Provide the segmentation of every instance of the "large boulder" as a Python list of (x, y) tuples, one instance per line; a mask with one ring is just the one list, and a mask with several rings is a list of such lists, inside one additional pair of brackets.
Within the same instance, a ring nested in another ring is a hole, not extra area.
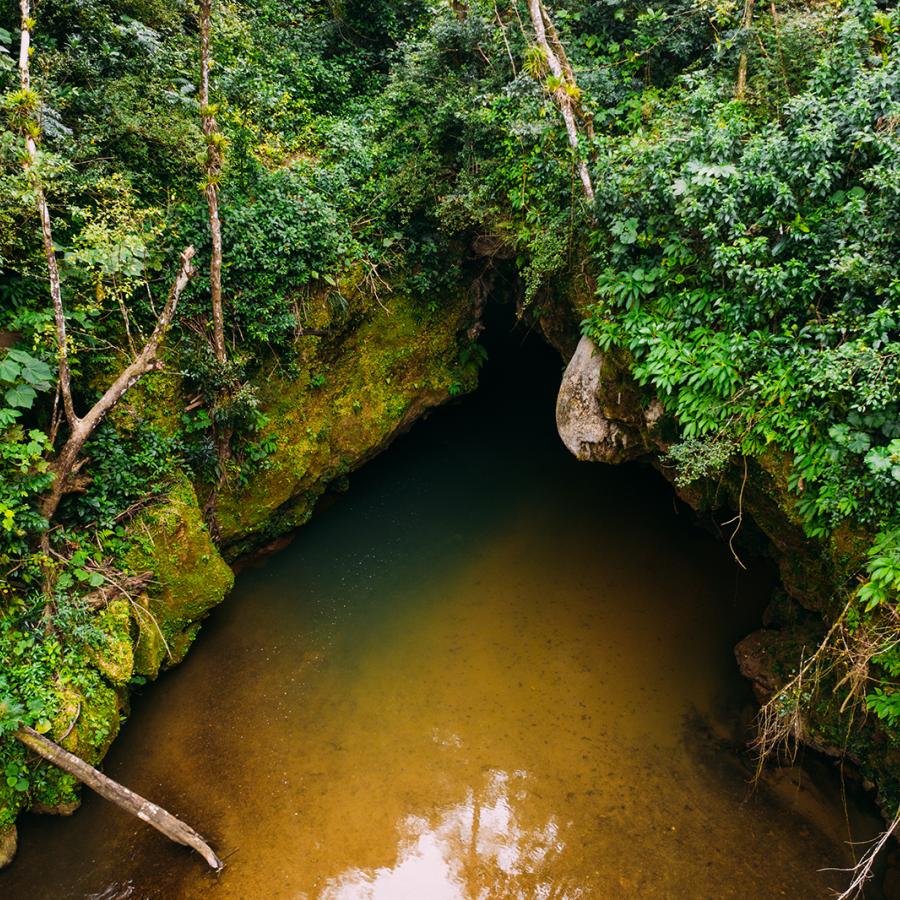
[(602, 353), (590, 339), (582, 336), (563, 376), (556, 403), (556, 419), (558, 432), (567, 449), (579, 460), (616, 464), (640, 457), (654, 449), (649, 439), (662, 412), (661, 404), (654, 400), (645, 405), (637, 386), (622, 367)]

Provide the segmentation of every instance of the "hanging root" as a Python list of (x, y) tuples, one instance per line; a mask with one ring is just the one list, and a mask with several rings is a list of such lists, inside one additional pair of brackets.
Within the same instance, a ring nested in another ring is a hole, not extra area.
[(823, 871), (837, 871), (852, 874), (852, 880), (847, 888), (841, 894), (837, 896), (837, 900), (855, 900), (863, 895), (863, 891), (866, 883), (872, 876), (875, 862), (878, 856), (900, 825), (900, 811), (888, 827), (878, 838), (873, 841), (869, 848), (853, 868), (845, 869), (827, 869)]
[[(823, 678), (835, 672), (836, 684), (830, 690), (835, 697), (842, 688), (847, 693), (838, 711), (842, 714), (864, 704), (867, 688), (871, 684), (870, 667), (876, 656), (900, 644), (899, 614), (893, 609), (886, 610), (886, 618), (879, 623), (852, 628), (848, 626), (847, 615), (856, 598), (854, 593), (814, 652), (803, 659), (796, 674), (763, 705), (758, 715), (757, 735), (752, 744), (757, 756), (753, 783), (759, 782), (766, 763), (771, 757), (781, 755), (791, 763), (795, 760), (798, 747), (804, 736), (803, 711), (817, 694)], [(865, 885), (872, 876), (875, 862), (879, 854), (900, 826), (900, 810), (890, 824), (852, 868), (823, 870), (845, 872), (853, 876), (846, 890), (838, 896), (838, 900), (855, 900), (861, 896)]]
[(781, 752), (785, 753), (791, 763), (795, 758), (798, 743), (802, 740), (804, 729), (802, 715), (804, 706), (817, 692), (822, 678), (834, 669), (837, 659), (832, 651), (836, 636), (841, 632), (848, 612), (854, 600), (852, 596), (815, 651), (809, 656), (803, 659), (796, 674), (763, 705), (757, 717), (757, 734), (752, 744), (757, 756), (757, 762), (753, 782), (758, 782), (769, 758)]

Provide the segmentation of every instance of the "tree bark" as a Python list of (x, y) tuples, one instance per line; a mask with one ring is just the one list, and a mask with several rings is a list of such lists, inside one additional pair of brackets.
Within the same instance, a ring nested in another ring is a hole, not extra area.
[(743, 100), (745, 96), (748, 70), (748, 55), (746, 46), (750, 29), (752, 25), (752, 18), (755, 4), (755, 0), (745, 0), (742, 21), (742, 36), (744, 43), (739, 59), (737, 79), (735, 94), (736, 99)]
[[(39, 175), (34, 169), (37, 162), (37, 147), (35, 137), (26, 127), (24, 134), (26, 155), (22, 165), (34, 191), (39, 215), (52, 299), (57, 339), (59, 384), (65, 415), (71, 427), (76, 420), (71, 391), (71, 373), (69, 365), (65, 314), (62, 301), (59, 271), (53, 243), (51, 220), (48, 206)], [(21, 24), (20, 50), (18, 63), (20, 87), (26, 95), (31, 91), (30, 74), (31, 9), (30, 0), (20, 0)]]
[(222, 246), (221, 223), (218, 204), (218, 183), (223, 163), (221, 150), (216, 140), (219, 132), (216, 120), (211, 108), (209, 95), (210, 39), (212, 0), (200, 0), (199, 9), (201, 48), (199, 97), (202, 127), (207, 143), (205, 170), (206, 183), (205, 192), (208, 206), (211, 238), (210, 286), (213, 321), (213, 349), (220, 365), (226, 361), (221, 277), (222, 273)]
[(196, 850), (213, 869), (219, 872), (223, 867), (223, 863), (201, 835), (184, 822), (160, 807), (113, 780), (68, 751), (28, 726), (23, 726), (14, 735), (21, 743), (40, 756), (76, 778), (106, 799), (154, 827), (172, 841)]
[(165, 305), (157, 320), (154, 330), (138, 355), (120, 374), (83, 418), (76, 418), (69, 437), (52, 466), (55, 477), (51, 490), (42, 503), (41, 513), (48, 520), (52, 518), (67, 487), (82, 448), (96, 427), (129, 389), (144, 375), (158, 367), (157, 352), (172, 322), (180, 296), (194, 273), (192, 262), (195, 252), (193, 246), (189, 246), (181, 253), (179, 270), (172, 285)]
[(569, 142), (576, 159), (576, 165), (585, 195), (589, 202), (594, 203), (594, 191), (587, 165), (580, 152), (577, 126), (575, 117), (573, 100), (563, 85), (569, 83), (559, 57), (549, 44), (545, 24), (549, 17), (540, 0), (528, 0), (529, 11), (538, 45), (546, 59), (550, 70), (554, 77), (562, 83), (553, 93), (564, 119)]
[[(577, 84), (574, 72), (556, 28), (545, 7), (542, 5), (543, 20), (549, 42), (558, 58), (567, 81), (572, 87), (577, 88)], [(575, 111), (584, 124), (586, 134), (589, 140), (593, 141), (595, 134), (593, 124), (593, 117), (591, 113), (583, 108), (580, 102), (570, 98)]]

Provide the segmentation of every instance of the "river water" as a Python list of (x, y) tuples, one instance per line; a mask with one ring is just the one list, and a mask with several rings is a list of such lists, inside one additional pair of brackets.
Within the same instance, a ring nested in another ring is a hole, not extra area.
[[(351, 489), (321, 511), (287, 548), (242, 571), (232, 596), (212, 614), (185, 663), (145, 690), (105, 764), (109, 774), (186, 818), (208, 837), (228, 864), (216, 879), (201, 860), (92, 795), (72, 819), (26, 817), (20, 830), (20, 857), (0, 878), (0, 896), (11, 898), (388, 898), (396, 900), (471, 898), (821, 898), (842, 878), (822, 868), (849, 864), (847, 824), (831, 773), (821, 764), (817, 787), (802, 771), (750, 793), (748, 763), (739, 752), (753, 701), (733, 662), (733, 644), (757, 625), (772, 582), (768, 567), (737, 568), (723, 545), (694, 526), (656, 474), (645, 468), (578, 464), (562, 449), (553, 427), (553, 394), (560, 372), (558, 357), (535, 341), (511, 335), (476, 396), (438, 412), (353, 478)], [(875, 819), (851, 809), (857, 838), (877, 827)]]

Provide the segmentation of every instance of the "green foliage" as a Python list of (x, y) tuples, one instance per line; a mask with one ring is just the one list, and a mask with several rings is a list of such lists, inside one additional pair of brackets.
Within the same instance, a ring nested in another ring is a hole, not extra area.
[(859, 589), (858, 596), (866, 612), (870, 612), (878, 606), (891, 603), (897, 604), (900, 593), (900, 528), (894, 528), (878, 534), (870, 550), (867, 569), (868, 579)]
[(6, 387), (2, 397), (5, 404), (0, 404), (0, 592), (7, 595), (10, 589), (4, 574), (21, 557), (28, 554), (30, 542), (47, 524), (38, 511), (38, 499), (51, 483), (46, 454), (49, 448), (48, 436), (41, 429), (27, 426), (22, 420), (24, 415), (31, 410), (38, 395), (50, 387), (51, 371), (45, 363), (27, 352), (10, 348), (0, 360), (0, 386)]
[(138, 433), (126, 438), (109, 424), (102, 424), (91, 437), (85, 451), (91, 458), (91, 483), (84, 492), (74, 494), (65, 500), (64, 514), (71, 523), (90, 524), (103, 528), (112, 528), (118, 515), (135, 502), (163, 490), (181, 465), (180, 453), (181, 447), (177, 437), (166, 434), (150, 423), (142, 423)]
[(21, 417), (23, 411), (31, 409), (38, 393), (49, 389), (52, 376), (50, 366), (25, 351), (13, 348), (6, 351), (5, 355), (0, 361), (0, 383), (5, 389), (3, 395), (5, 406), (0, 406), (0, 428), (10, 425)]
[(737, 447), (730, 439), (720, 436), (705, 439), (689, 438), (671, 446), (666, 455), (664, 461), (675, 466), (677, 471), (676, 482), (681, 486), (685, 486), (699, 479), (707, 479), (717, 477), (736, 453)]
[(679, 422), (686, 444), (675, 453), (686, 462), (686, 449), (730, 444), (751, 456), (774, 444), (794, 460), (791, 485), (797, 494), (797, 509), (810, 535), (824, 536), (849, 516), (877, 529), (897, 513), (900, 483), (894, 477), (897, 446), (900, 297), (895, 268), (898, 255), (898, 139), (880, 124), (897, 112), (898, 52), (873, 57), (864, 52), (871, 37), (862, 20), (847, 12), (836, 43), (822, 52), (804, 90), (786, 101), (778, 118), (748, 112), (722, 95), (728, 91), (713, 71), (683, 76), (658, 103), (653, 119), (630, 137), (603, 141), (596, 169), (605, 174), (598, 192), (599, 228), (591, 238), (602, 273), (586, 329), (603, 347), (618, 346), (630, 351), (639, 383), (650, 385)]
[(894, 726), (900, 723), (900, 692), (895, 690), (886, 691), (881, 688), (877, 688), (866, 697), (866, 708), (873, 712), (889, 726)]

